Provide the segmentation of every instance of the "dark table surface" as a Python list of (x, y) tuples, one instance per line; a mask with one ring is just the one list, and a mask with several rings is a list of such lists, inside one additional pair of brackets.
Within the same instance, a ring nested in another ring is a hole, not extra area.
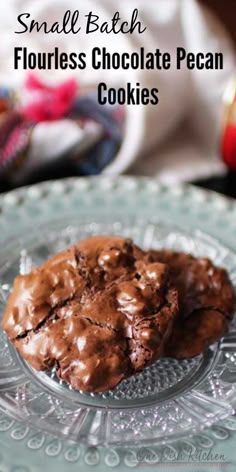
[(230, 197), (236, 198), (236, 171), (235, 173), (231, 172), (228, 172), (225, 176), (221, 177), (210, 178), (193, 182), (191, 182), (200, 187), (201, 187), (218, 192)]

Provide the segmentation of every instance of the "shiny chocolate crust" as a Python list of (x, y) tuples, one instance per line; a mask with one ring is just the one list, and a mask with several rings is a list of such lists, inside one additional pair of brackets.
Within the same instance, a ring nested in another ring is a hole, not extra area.
[(179, 315), (176, 317), (171, 335), (168, 340), (164, 349), (164, 355), (168, 357), (173, 357), (179, 359), (194, 357), (202, 352), (211, 344), (219, 340), (227, 331), (228, 325), (233, 316), (235, 307), (235, 293), (225, 268), (216, 267), (208, 258), (196, 258), (189, 254), (181, 253), (169, 250), (149, 251), (149, 259), (153, 262), (157, 261), (163, 263), (168, 264), (172, 283), (176, 286), (179, 296)]
[(70, 384), (76, 389), (91, 392), (100, 392), (113, 388), (123, 379), (139, 371), (162, 356), (165, 344), (171, 332), (173, 321), (178, 312), (178, 299), (177, 290), (170, 284), (168, 267), (161, 262), (150, 261), (146, 253), (133, 244), (131, 240), (119, 237), (105, 237), (101, 236), (82, 241), (50, 259), (40, 267), (33, 269), (30, 274), (16, 277), (12, 293), (9, 298), (3, 320), (3, 327), (12, 342), (21, 354), (35, 369), (44, 370), (55, 367), (58, 376)]

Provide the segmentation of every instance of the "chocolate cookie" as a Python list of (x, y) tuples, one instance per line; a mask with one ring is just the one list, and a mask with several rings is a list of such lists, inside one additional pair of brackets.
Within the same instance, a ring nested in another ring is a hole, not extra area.
[(182, 358), (188, 358), (193, 357), (204, 351), (208, 346), (222, 337), (227, 329), (228, 324), (233, 315), (235, 303), (235, 294), (227, 273), (225, 269), (214, 266), (212, 262), (206, 258), (196, 258), (189, 254), (180, 253), (168, 250), (161, 250), (159, 251), (150, 251), (149, 256), (151, 261), (157, 261), (168, 264), (172, 281), (178, 289), (180, 311), (178, 316), (175, 321), (172, 333), (166, 345), (164, 354), (169, 357)]
[(30, 274), (16, 277), (14, 284), (13, 291), (9, 298), (3, 320), (3, 327), (10, 339), (21, 354), (35, 369), (43, 370), (55, 367), (58, 376), (71, 384), (75, 389), (94, 392), (105, 391), (115, 386), (123, 379), (142, 369), (160, 357), (167, 339), (171, 332), (174, 318), (178, 311), (178, 299), (177, 290), (169, 283), (168, 267), (164, 263), (147, 261), (147, 254), (133, 244), (132, 240), (116, 237), (97, 237), (85, 240), (50, 259), (40, 267), (33, 269)]

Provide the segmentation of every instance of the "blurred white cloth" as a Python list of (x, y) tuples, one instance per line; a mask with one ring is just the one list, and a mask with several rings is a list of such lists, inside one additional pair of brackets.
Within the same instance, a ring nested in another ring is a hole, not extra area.
[[(94, 71), (89, 63), (85, 71), (41, 71), (39, 76), (51, 81), (59, 81), (75, 75), (83, 86), (95, 86), (102, 80), (110, 85), (121, 86), (127, 82), (140, 82), (142, 86), (159, 89), (160, 104), (153, 106), (127, 106), (124, 140), (120, 150), (113, 162), (104, 170), (105, 174), (115, 175), (124, 172), (143, 175), (156, 175), (165, 181), (188, 180), (223, 173), (224, 167), (219, 154), (220, 126), (222, 114), (222, 93), (235, 67), (235, 54), (231, 43), (224, 30), (212, 15), (200, 8), (195, 0), (132, 0), (120, 2), (113, 0), (42, 0), (9, 0), (0, 4), (0, 83), (20, 87), (25, 77), (25, 70), (13, 70), (13, 46), (27, 46), (30, 51), (50, 51), (57, 46), (62, 52), (81, 51), (89, 52), (95, 46), (105, 46), (110, 51), (132, 51), (144, 47), (148, 52), (159, 48), (164, 52), (170, 52), (174, 59), (176, 47), (183, 47), (192, 52), (224, 52), (224, 71), (193, 71), (185, 70), (177, 71), (174, 66), (168, 71)], [(109, 21), (118, 9), (124, 19), (129, 19), (134, 8), (138, 8), (142, 22), (147, 28), (144, 34), (122, 35), (93, 33), (87, 36), (83, 31), (76, 35), (32, 33), (14, 34), (17, 25), (17, 15), (24, 12), (31, 13), (31, 18), (41, 22), (46, 20), (50, 24), (55, 21), (60, 21), (68, 7), (72, 10), (79, 9), (81, 13), (81, 18), (91, 10), (105, 21)], [(43, 125), (42, 132), (38, 131), (37, 139), (33, 140), (33, 151), (35, 155), (40, 147), (40, 141), (44, 141), (44, 151), (50, 156), (54, 148), (54, 143), (48, 139)], [(72, 140), (76, 139), (74, 125), (71, 124)], [(67, 122), (67, 141), (70, 140), (70, 126)], [(57, 142), (57, 150), (60, 145), (59, 136)], [(61, 135), (61, 147), (64, 139)], [(58, 127), (55, 122), (51, 127)]]

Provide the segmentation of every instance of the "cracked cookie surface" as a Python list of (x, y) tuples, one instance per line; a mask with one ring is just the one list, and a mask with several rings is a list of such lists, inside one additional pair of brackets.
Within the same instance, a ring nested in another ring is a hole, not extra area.
[(13, 291), (9, 298), (3, 320), (3, 328), (22, 356), (36, 369), (43, 370), (55, 367), (58, 376), (72, 385), (75, 389), (94, 392), (104, 391), (114, 387), (123, 379), (135, 373), (162, 356), (164, 346), (171, 332), (173, 321), (178, 311), (178, 291), (170, 284), (168, 267), (161, 262), (149, 261), (146, 253), (137, 247), (131, 240), (119, 237), (104, 237), (100, 236), (82, 241), (50, 259), (40, 267), (33, 269), (30, 274), (16, 277), (14, 284)]
[(204, 351), (208, 346), (222, 337), (226, 331), (230, 320), (233, 316), (235, 307), (235, 296), (233, 288), (225, 268), (216, 267), (208, 258), (197, 258), (189, 254), (182, 253), (169, 250), (154, 250), (149, 253), (150, 260), (168, 264), (170, 271), (170, 276), (178, 291), (180, 312), (174, 323), (172, 332), (165, 347), (164, 355), (168, 357), (172, 357), (180, 359), (193, 357)]

